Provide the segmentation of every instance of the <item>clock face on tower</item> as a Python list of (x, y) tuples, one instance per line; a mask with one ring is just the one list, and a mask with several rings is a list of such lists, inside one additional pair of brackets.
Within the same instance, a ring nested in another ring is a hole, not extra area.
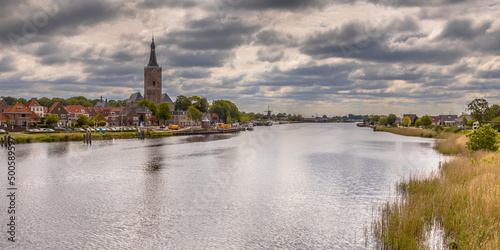
[(158, 71), (156, 69), (152, 69), (152, 73), (156, 73)]

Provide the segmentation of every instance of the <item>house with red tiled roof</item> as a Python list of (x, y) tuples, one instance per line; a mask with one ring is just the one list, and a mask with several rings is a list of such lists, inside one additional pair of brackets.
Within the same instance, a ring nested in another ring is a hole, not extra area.
[(30, 100), (26, 102), (25, 106), (31, 111), (35, 112), (39, 117), (44, 117), (48, 114), (44, 111), (46, 111), (46, 108), (40, 105), (36, 100), (32, 99), (30, 99)]
[(16, 103), (15, 105), (4, 110), (3, 113), (7, 116), (10, 121), (11, 125), (15, 126), (16, 127), (26, 127), (30, 121), (31, 117), (31, 111), (30, 111), (21, 103)]
[(57, 125), (58, 126), (63, 127), (68, 125), (68, 113), (63, 105), (59, 102), (55, 102), (49, 109), (49, 113), (52, 115), (56, 115), (59, 117), (59, 121)]
[(67, 118), (68, 116), (68, 125), (70, 125), (75, 124), (79, 114), (86, 115), (84, 116), (90, 117), (90, 115), (87, 108), (81, 105), (67, 105), (65, 108), (68, 113)]
[(30, 118), (30, 122), (40, 122), (40, 116), (37, 115), (34, 111), (30, 111), (31, 113)]
[(0, 101), (0, 112), (2, 112), (10, 106), (4, 101)]
[(5, 124), (7, 119), (6, 115), (0, 112), (0, 128), (5, 126), (6, 128), (7, 126), (7, 124)]
[(440, 121), (440, 116), (430, 116), (430, 117), (432, 120), (432, 125), (439, 125)]

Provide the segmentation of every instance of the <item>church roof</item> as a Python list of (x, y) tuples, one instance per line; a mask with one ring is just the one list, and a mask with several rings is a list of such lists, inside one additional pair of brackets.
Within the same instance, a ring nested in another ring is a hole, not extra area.
[(148, 65), (146, 66), (155, 67), (159, 67), (159, 64), (157, 62), (155, 50), (155, 47), (154, 38), (152, 39), (151, 48), (150, 59)]
[(127, 103), (134, 102), (139, 102), (144, 99), (140, 92), (135, 92), (137, 93), (133, 93), (128, 100)]
[(94, 106), (95, 107), (110, 107), (112, 106), (108, 103), (107, 99), (104, 101), (101, 95), (101, 98), (99, 102), (98, 100)]
[(161, 97), (161, 102), (173, 103), (171, 102), (173, 102), (170, 97), (169, 97), (167, 93), (163, 93)]

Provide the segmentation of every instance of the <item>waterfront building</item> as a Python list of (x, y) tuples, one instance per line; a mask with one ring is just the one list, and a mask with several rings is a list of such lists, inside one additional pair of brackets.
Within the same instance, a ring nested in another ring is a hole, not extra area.
[(68, 122), (68, 111), (66, 111), (65, 107), (59, 102), (55, 102), (49, 109), (49, 113), (52, 114), (56, 115), (59, 117), (59, 121), (57, 125), (57, 126), (62, 127), (63, 127), (67, 126)]
[(16, 127), (27, 127), (29, 122), (31, 121), (31, 115), (32, 115), (31, 111), (26, 108), (22, 103), (16, 103), (13, 107), (9, 107), (3, 111), (3, 114), (7, 116), (10, 121), (10, 125), (12, 125)]
[(31, 111), (36, 113), (38, 117), (46, 117), (47, 115), (46, 110), (47, 112), (47, 109), (39, 104), (36, 100), (32, 99), (30, 99), (30, 100), (26, 102), (25, 106)]
[(4, 101), (0, 101), (0, 112), (2, 112), (10, 106)]

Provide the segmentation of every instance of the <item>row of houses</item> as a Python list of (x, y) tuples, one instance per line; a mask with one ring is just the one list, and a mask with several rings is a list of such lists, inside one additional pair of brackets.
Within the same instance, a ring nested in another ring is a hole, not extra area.
[[(445, 115), (429, 116), (432, 120), (432, 125), (441, 125), (446, 127), (450, 127), (454, 126), (463, 125), (462, 122), (464, 118), (465, 117), (467, 121), (471, 121), (473, 117), (469, 114), (464, 114), (464, 113), (460, 115)], [(401, 118), (398, 118), (400, 123), (402, 123), (402, 119), (405, 117), (409, 117), (411, 121), (412, 124), (415, 124), (415, 121), (419, 119), (416, 114), (403, 114)]]
[[(81, 105), (63, 105), (59, 102), (55, 102), (51, 107), (42, 107), (34, 98), (25, 103), (27, 104), (17, 103), (10, 108), (4, 101), (0, 101), (0, 127), (7, 128), (24, 128), (29, 127), (30, 123), (40, 122), (42, 118), (52, 115), (56, 115), (59, 119), (57, 126), (62, 127), (73, 126), (77, 123), (78, 115), (86, 115), (89, 119), (94, 119), (96, 122), (105, 121), (108, 126), (138, 126), (146, 124), (158, 124), (152, 113), (147, 107), (141, 106), (130, 106), (123, 109), (119, 107), (113, 107), (105, 100), (102, 99), (92, 107), (85, 107)], [(201, 125), (197, 122), (193, 122), (187, 116), (185, 111), (171, 111), (171, 118), (165, 123), (179, 125), (180, 127)], [(203, 119), (213, 121), (219, 121), (217, 114), (204, 114)]]

